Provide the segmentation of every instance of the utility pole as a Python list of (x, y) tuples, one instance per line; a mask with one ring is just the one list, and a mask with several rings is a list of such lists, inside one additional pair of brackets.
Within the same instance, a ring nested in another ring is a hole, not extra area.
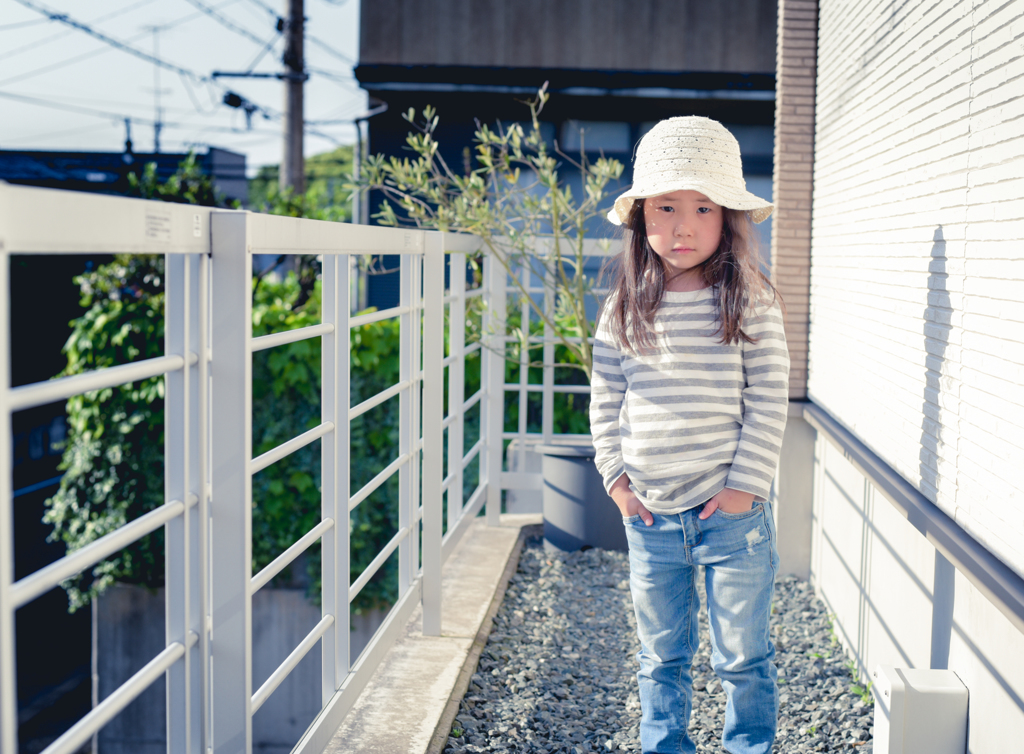
[(286, 44), (283, 60), (285, 67), (284, 142), (283, 157), (279, 177), (279, 184), (282, 189), (291, 186), (296, 193), (303, 193), (305, 189), (304, 160), (304, 83), (307, 77), (304, 67), (304, 0), (286, 0), (285, 26)]
[[(162, 109), (160, 105), (160, 66), (154, 66), (154, 98), (155, 112), (154, 135), (154, 152), (158, 154), (161, 152), (160, 143), (160, 135), (162, 128)], [(153, 26), (154, 57), (159, 58), (159, 38), (160, 28)]]
[[(360, 179), (364, 150), (363, 145), (362, 124), (374, 116), (387, 111), (389, 104), (371, 97), (371, 102), (375, 100), (378, 104), (352, 121), (356, 131), (356, 143), (353, 154), (353, 173), (356, 180)], [(361, 224), (369, 224), (368, 196), (363, 196), (363, 192), (357, 190), (352, 193), (352, 223)]]
[[(165, 90), (160, 88), (160, 66), (154, 64), (154, 85), (153, 89), (154, 99), (154, 153), (161, 153), (160, 137), (163, 124), (162, 120), (163, 114), (161, 103), (161, 93), (171, 93), (170, 89)], [(143, 27), (153, 33), (153, 56), (158, 59), (160, 55), (159, 46), (159, 35), (163, 27), (159, 25)]]

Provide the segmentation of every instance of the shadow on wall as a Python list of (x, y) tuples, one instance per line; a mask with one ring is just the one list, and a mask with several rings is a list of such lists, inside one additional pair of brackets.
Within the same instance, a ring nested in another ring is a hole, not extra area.
[[(942, 375), (951, 331), (952, 308), (947, 283), (948, 279), (946, 249), (943, 228), (940, 224), (934, 231), (929, 268), (927, 302), (924, 314), (924, 344), (926, 355), (926, 376), (922, 407), (922, 429), (919, 456), (919, 469), (922, 486), (927, 485), (937, 491), (939, 484), (939, 451), (950, 438), (943, 438), (941, 415)], [(936, 549), (933, 578), (933, 603), (931, 641), (931, 668), (947, 670), (955, 599), (955, 570), (953, 565)]]
[[(961, 611), (986, 610), (983, 595), (961, 582), (959, 598), (955, 589), (956, 569), (939, 551), (929, 550), (917, 523), (900, 515), (843, 451), (820, 435), (815, 450), (814, 582), (834, 619), (834, 630), (862, 673), (868, 674), (879, 664), (918, 668), (949, 669), (973, 677), (970, 706), (979, 719), (986, 717), (980, 710), (994, 704), (1024, 713), (1024, 702), (1016, 676), (1006, 672), (1016, 666), (1006, 658), (1015, 656), (1016, 647), (1004, 647), (988, 635), (970, 635), (970, 628), (954, 620), (954, 603), (959, 599)], [(936, 489), (943, 481), (937, 461), (939, 450), (958, 441), (948, 423), (945, 437), (940, 424), (941, 381), (951, 350), (953, 309), (949, 292), (946, 247), (942, 226), (935, 228), (929, 261), (928, 298), (923, 312), (926, 355), (926, 385), (923, 391), (920, 458), (921, 487)], [(930, 574), (928, 560), (934, 558)]]
[[(815, 575), (822, 597), (835, 619), (834, 629), (848, 651), (852, 653), (861, 671), (868, 675), (877, 663), (923, 668), (923, 663), (917, 664), (912, 656), (914, 647), (919, 647), (926, 637), (914, 634), (891, 609), (892, 601), (885, 598), (885, 593), (894, 590), (910, 598), (915, 589), (932, 602), (929, 667), (936, 669), (948, 669), (951, 639), (954, 634), (968, 655), (978, 663), (1017, 709), (1024, 712), (1024, 701), (1001, 670), (1003, 662), (992, 660), (967, 632), (953, 621), (955, 568), (936, 551), (932, 591), (901, 553), (901, 545), (910, 537), (922, 536), (909, 521), (903, 531), (882, 530), (876, 523), (875, 505), (888, 506), (888, 502), (862, 477), (855, 489), (850, 483), (851, 474), (842, 472), (838, 466), (849, 463), (840, 451), (825, 443), (825, 455), (815, 461), (827, 468), (820, 478), (829, 488), (828, 501), (820, 515), (822, 544), (841, 571), (837, 572), (826, 566)], [(843, 554), (852, 552), (864, 559), (873, 559), (882, 547), (898, 569), (887, 571), (884, 583), (873, 584), (869, 575), (873, 569), (869, 562), (852, 562)], [(888, 641), (891, 650), (880, 657), (871, 636), (872, 626), (881, 629)], [(837, 505), (850, 507), (863, 524), (860, 528), (850, 527), (850, 511), (840, 510)], [(856, 611), (844, 611), (842, 606), (850, 604), (849, 584), (855, 585)], [(858, 534), (861, 542), (850, 542), (850, 537)], [(827, 467), (832, 467), (841, 473), (833, 474)]]

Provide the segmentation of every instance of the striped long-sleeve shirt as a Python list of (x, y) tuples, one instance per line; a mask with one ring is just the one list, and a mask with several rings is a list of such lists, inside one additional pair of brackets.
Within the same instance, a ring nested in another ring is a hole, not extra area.
[(767, 500), (778, 461), (787, 417), (789, 358), (779, 303), (762, 306), (745, 317), (741, 328), (757, 342), (721, 344), (713, 288), (690, 292), (666, 292), (655, 317), (656, 349), (635, 357), (619, 349), (602, 315), (595, 337), (590, 416), (596, 463), (607, 489), (625, 472), (638, 498), (651, 512), (675, 513), (700, 505), (726, 487), (753, 493), (759, 501)]

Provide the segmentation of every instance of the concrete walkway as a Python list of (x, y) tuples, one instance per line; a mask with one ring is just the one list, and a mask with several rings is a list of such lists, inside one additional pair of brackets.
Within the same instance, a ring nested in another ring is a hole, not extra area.
[(501, 527), (487, 527), (483, 518), (476, 520), (444, 566), (442, 577), (442, 636), (423, 637), (421, 607), (414, 611), (402, 637), (390, 650), (355, 705), (325, 749), (325, 754), (422, 754), (440, 751), (447, 739), (447, 733), (490, 630), (490, 624), (517, 563), (523, 526), (542, 523), (540, 514), (503, 515)]

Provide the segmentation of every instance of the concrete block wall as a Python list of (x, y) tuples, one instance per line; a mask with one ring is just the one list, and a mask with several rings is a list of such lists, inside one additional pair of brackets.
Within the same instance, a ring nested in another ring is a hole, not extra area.
[[(140, 586), (117, 584), (99, 598), (97, 648), (99, 695), (101, 702), (165, 647), (165, 596), (163, 588), (152, 591)], [(321, 709), (321, 656), (318, 642), (252, 719), (254, 749), (265, 754), (288, 754)], [(308, 600), (304, 589), (264, 587), (253, 596), (253, 693), (321, 619), (321, 608)], [(159, 680), (101, 730), (98, 743), (101, 754), (166, 754), (166, 686)], [(351, 617), (350, 644), (353, 659), (359, 655), (387, 615), (377, 610)]]
[(893, 4), (879, 0), (856, 3), (821, 0), (819, 15), (814, 157), (810, 329), (808, 394), (1002, 561), (1024, 576), (1024, 388), (1024, 96), (1024, 4), (999, 0), (949, 0)]
[(801, 400), (806, 397), (809, 312), (811, 207), (814, 140), (817, 0), (779, 0), (777, 43), (777, 79), (773, 197), (776, 207), (773, 219), (771, 245), (771, 265), (773, 282), (785, 302), (785, 327), (791, 361), (790, 382), (790, 399)]
[(772, 281), (784, 300), (784, 327), (790, 356), (790, 413), (772, 496), (778, 539), (781, 572), (809, 578), (811, 516), (811, 463), (815, 433), (802, 417), (801, 401), (806, 400), (810, 290), (812, 169), (814, 153), (814, 115), (816, 64), (817, 0), (780, 0), (778, 8), (773, 199), (775, 207), (771, 232), (771, 259)]

